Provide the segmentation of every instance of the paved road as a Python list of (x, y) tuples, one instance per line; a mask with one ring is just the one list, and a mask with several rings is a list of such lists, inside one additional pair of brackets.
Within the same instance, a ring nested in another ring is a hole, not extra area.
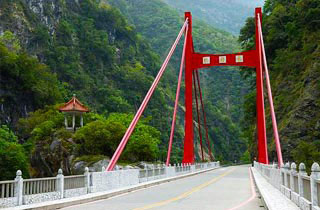
[(115, 197), (90, 203), (64, 208), (66, 210), (105, 210), (142, 210), (146, 209), (177, 210), (236, 210), (264, 210), (259, 199), (256, 194), (249, 170), (249, 166), (236, 166), (232, 167), (222, 168), (190, 177), (170, 182), (145, 189), (140, 190)]

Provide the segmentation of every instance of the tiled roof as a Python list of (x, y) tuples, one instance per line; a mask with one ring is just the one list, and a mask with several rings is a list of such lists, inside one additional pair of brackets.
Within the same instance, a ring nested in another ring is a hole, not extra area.
[(75, 94), (70, 101), (66, 103), (65, 104), (65, 105), (59, 108), (59, 111), (64, 112), (70, 112), (74, 111), (81, 112), (89, 112), (89, 109), (82, 104), (75, 96)]

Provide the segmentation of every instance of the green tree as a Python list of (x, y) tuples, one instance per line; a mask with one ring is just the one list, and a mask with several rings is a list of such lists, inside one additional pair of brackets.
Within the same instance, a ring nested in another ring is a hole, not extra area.
[[(111, 157), (119, 144), (126, 130), (130, 123), (133, 116), (125, 114), (113, 113), (106, 119), (102, 119), (88, 123), (88, 124), (78, 130), (75, 134), (74, 138), (79, 147), (79, 151), (81, 155), (94, 155), (101, 154)], [(158, 144), (160, 143), (160, 132), (153, 127), (146, 124), (147, 120), (143, 120), (139, 122), (126, 147), (121, 158), (123, 160), (130, 161), (147, 160), (149, 161), (157, 159), (159, 154)]]
[(23, 146), (17, 143), (17, 137), (6, 126), (1, 126), (0, 129), (0, 180), (11, 180), (15, 178), (17, 170), (21, 170), (23, 174), (23, 177), (27, 177), (29, 176), (28, 167), (29, 166), (27, 157), (24, 149)]

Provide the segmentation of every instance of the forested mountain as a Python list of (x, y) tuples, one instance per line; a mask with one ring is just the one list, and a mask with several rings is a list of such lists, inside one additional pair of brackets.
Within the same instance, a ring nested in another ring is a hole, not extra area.
[[(119, 119), (111, 118), (111, 124), (119, 125), (115, 128), (103, 122), (109, 119), (109, 113), (115, 112), (124, 113), (134, 113), (151, 84), (154, 74), (158, 71), (160, 62), (157, 54), (153, 52), (148, 44), (128, 23), (118, 10), (105, 3), (94, 2), (89, 0), (77, 1), (55, 1), (20, 0), (16, 1), (0, 1), (1, 61), (1, 124), (5, 124), (16, 131), (20, 143), (24, 143), (27, 152), (31, 152), (31, 161), (33, 166), (38, 168), (39, 175), (52, 175), (59, 167), (63, 167), (67, 173), (71, 156), (92, 155), (89, 150), (77, 148), (77, 142), (69, 140), (71, 136), (63, 131), (63, 117), (57, 110), (58, 104), (70, 99), (73, 93), (83, 102), (90, 107), (92, 114), (87, 116), (85, 120), (88, 127), (91, 121), (100, 120), (103, 125), (97, 134), (99, 138), (93, 134), (93, 139), (104, 141), (107, 147), (101, 155), (110, 156), (115, 146), (109, 145), (113, 140), (116, 145), (125, 130), (120, 124), (128, 124), (124, 121), (133, 117), (121, 118), (122, 122), (115, 124)], [(156, 92), (145, 116), (154, 116), (154, 119), (146, 119), (147, 123), (160, 129), (164, 134), (161, 138), (165, 138), (169, 126), (166, 121), (169, 111), (168, 95), (161, 87), (169, 83), (169, 79), (164, 78), (159, 88)], [(157, 138), (158, 142), (149, 139), (158, 146), (160, 135), (148, 128), (144, 138), (148, 144), (148, 138)], [(73, 140), (90, 141), (90, 137), (85, 138), (76, 135)], [(157, 149), (154, 155), (153, 160), (159, 158)], [(94, 111), (105, 116), (95, 116)], [(89, 129), (83, 128), (81, 134)], [(2, 132), (7, 136), (5, 128)], [(98, 142), (94, 142), (98, 146), (102, 146)], [(18, 120), (22, 117), (28, 118)]]
[[(297, 162), (305, 162), (309, 168), (314, 161), (320, 162), (320, 116), (319, 112), (320, 104), (320, 23), (320, 1), (316, 0), (267, 0), (264, 9), (263, 23), (264, 37), (270, 70), (271, 83), (273, 90), (275, 109), (277, 116), (282, 147), (284, 155), (284, 160), (293, 160)], [(254, 21), (251, 17), (241, 32), (240, 40), (245, 48), (251, 48), (253, 45)], [(269, 150), (272, 151), (271, 161), (276, 160), (275, 147), (273, 140), (271, 121), (269, 117), (267, 127), (269, 140)], [(246, 115), (246, 122), (251, 122), (251, 126), (248, 125), (246, 130), (254, 130), (255, 115), (254, 110)], [(253, 145), (251, 152), (255, 151), (254, 147), (255, 144), (253, 132), (249, 132), (252, 140), (250, 145)], [(248, 97), (247, 105), (254, 101), (254, 94), (251, 94), (252, 97)], [(246, 110), (252, 110), (248, 105)], [(269, 112), (265, 116), (269, 116)]]
[[(169, 47), (173, 42), (183, 22), (183, 16), (159, 0), (141, 1), (95, 1), (87, 0), (75, 1), (1, 0), (0, 5), (0, 100), (1, 106), (0, 115), (1, 125), (7, 125), (0, 128), (0, 163), (9, 162), (14, 166), (2, 179), (13, 177), (18, 167), (23, 169), (26, 176), (29, 161), (32, 167), (28, 170), (31, 176), (52, 176), (61, 166), (66, 174), (74, 173), (72, 166), (76, 161), (94, 162), (112, 154), (151, 84)], [(201, 74), (206, 110), (208, 115), (210, 138), (214, 145), (214, 155), (221, 160), (238, 160), (246, 148), (241, 136), (239, 124), (243, 114), (243, 96), (247, 90), (247, 84), (241, 80), (239, 71), (228, 68), (205, 70)], [(165, 159), (178, 71), (176, 67), (181, 55), (181, 44), (171, 63), (147, 109), (144, 114), (144, 118), (133, 135), (123, 155), (121, 160), (132, 162), (144, 160), (149, 161)], [(194, 20), (195, 49), (204, 52), (221, 53), (239, 49), (235, 36), (211, 27), (203, 22)], [(92, 113), (85, 115), (85, 126), (74, 133), (64, 130), (63, 114), (58, 112), (58, 107), (74, 94), (88, 106)], [(171, 161), (181, 161), (183, 137), (183, 108), (182, 106), (175, 135), (175, 144)], [(16, 146), (17, 159), (11, 159), (5, 151)]]
[(264, 0), (201, 0), (196, 0), (198, 1), (190, 0), (162, 0), (169, 5), (179, 10), (180, 14), (186, 11), (192, 11), (195, 16), (204, 21), (208, 24), (232, 33), (238, 35), (241, 28), (245, 23), (246, 18), (252, 16), (254, 12), (254, 7), (262, 7), (264, 3)]

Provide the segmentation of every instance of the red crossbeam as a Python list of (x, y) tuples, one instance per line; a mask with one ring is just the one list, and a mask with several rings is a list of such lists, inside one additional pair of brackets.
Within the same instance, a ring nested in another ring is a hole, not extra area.
[(192, 68), (195, 69), (205, 68), (217, 66), (244, 66), (254, 68), (257, 66), (257, 54), (255, 50), (250, 50), (252, 51), (247, 51), (239, 53), (231, 54), (208, 54), (194, 53), (192, 59)]

